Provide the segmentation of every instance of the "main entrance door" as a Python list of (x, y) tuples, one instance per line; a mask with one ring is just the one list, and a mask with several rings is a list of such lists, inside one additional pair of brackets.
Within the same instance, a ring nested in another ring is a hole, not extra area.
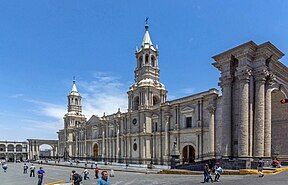
[(195, 150), (193, 146), (189, 145), (188, 145), (184, 147), (182, 153), (182, 158), (183, 164), (191, 163), (195, 162)]
[(96, 144), (94, 144), (93, 151), (93, 157), (97, 158), (99, 156), (98, 151), (98, 145)]

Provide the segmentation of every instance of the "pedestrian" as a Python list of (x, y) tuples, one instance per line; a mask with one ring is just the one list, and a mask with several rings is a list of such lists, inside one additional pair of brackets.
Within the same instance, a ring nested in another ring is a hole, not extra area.
[(90, 181), (89, 174), (89, 172), (87, 168), (84, 168), (83, 175), (84, 173), (84, 180), (85, 180), (89, 179)]
[(93, 167), (93, 163), (91, 163), (91, 169), (93, 169), (94, 165)]
[(5, 162), (3, 164), (2, 162), (2, 167), (5, 173), (6, 171), (7, 173), (8, 166)]
[(74, 185), (80, 185), (80, 182), (82, 182), (82, 176), (79, 174), (75, 172), (77, 171), (73, 170), (72, 169), (71, 180), (73, 184)]
[(263, 169), (264, 165), (264, 160), (263, 162), (262, 158), (259, 158), (258, 165), (257, 170), (258, 168), (259, 176), (260, 177), (264, 177)]
[(43, 179), (45, 172), (41, 166), (37, 172), (38, 178), (38, 185), (42, 185)]
[(98, 179), (99, 177), (99, 170), (100, 170), (98, 166), (97, 167), (97, 163), (94, 171), (95, 173), (95, 178)]
[(35, 177), (35, 167), (33, 163), (32, 163), (30, 167), (30, 177), (33, 177), (31, 176)]
[(205, 164), (204, 169), (203, 173), (204, 171), (204, 179), (203, 183), (209, 182), (210, 179), (212, 183), (213, 181), (211, 174), (211, 170), (209, 169), (209, 165), (207, 164)]
[(85, 168), (87, 168), (87, 160), (85, 163)]
[(112, 168), (110, 171), (110, 177), (114, 177), (115, 175), (114, 170)]
[(215, 170), (215, 177), (214, 181), (219, 182), (220, 177), (223, 172), (223, 170), (219, 164), (220, 163), (216, 164), (214, 168)]
[(102, 174), (101, 179), (100, 177), (97, 181), (97, 185), (110, 185), (110, 180), (108, 178), (108, 172), (105, 170), (101, 172), (101, 176)]
[(27, 174), (28, 167), (26, 163), (24, 163), (23, 168), (23, 174)]

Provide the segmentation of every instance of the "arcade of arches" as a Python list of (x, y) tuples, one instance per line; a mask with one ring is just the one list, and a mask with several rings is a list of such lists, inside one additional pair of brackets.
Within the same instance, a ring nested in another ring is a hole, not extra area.
[(28, 159), (28, 147), (27, 142), (6, 141), (0, 141), (0, 160), (5, 160), (11, 162), (15, 162), (16, 160), (23, 161), (27, 159)]

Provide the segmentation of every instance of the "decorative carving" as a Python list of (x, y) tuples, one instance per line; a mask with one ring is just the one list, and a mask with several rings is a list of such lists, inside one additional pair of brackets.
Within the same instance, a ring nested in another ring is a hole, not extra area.
[(231, 84), (233, 80), (233, 78), (231, 77), (220, 77), (220, 80), (219, 85), (223, 88), (225, 86), (231, 86)]
[(244, 81), (242, 80), (246, 81), (249, 81), (250, 77), (252, 74), (252, 70), (250, 69), (245, 68), (243, 69), (239, 69), (236, 71), (236, 75), (239, 80)]
[(208, 111), (212, 114), (214, 114), (216, 110), (216, 106), (212, 104), (210, 104), (207, 108)]

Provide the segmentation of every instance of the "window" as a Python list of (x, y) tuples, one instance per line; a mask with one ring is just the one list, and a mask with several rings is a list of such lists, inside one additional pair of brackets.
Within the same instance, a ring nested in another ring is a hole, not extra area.
[(140, 56), (139, 59), (139, 68), (143, 67), (142, 66), (142, 61), (143, 63), (142, 56)]
[(137, 119), (135, 117), (132, 122), (135, 126), (137, 123)]
[(135, 142), (133, 145), (133, 150), (136, 151), (137, 149), (137, 144)]
[(155, 67), (155, 57), (153, 55), (151, 58), (151, 63), (152, 67)]
[(154, 122), (153, 125), (152, 131), (155, 132), (159, 131), (158, 130), (158, 126), (157, 122)]
[(145, 56), (145, 64), (148, 64), (149, 55), (147, 53)]
[(191, 128), (192, 126), (192, 117), (186, 117), (186, 128)]

